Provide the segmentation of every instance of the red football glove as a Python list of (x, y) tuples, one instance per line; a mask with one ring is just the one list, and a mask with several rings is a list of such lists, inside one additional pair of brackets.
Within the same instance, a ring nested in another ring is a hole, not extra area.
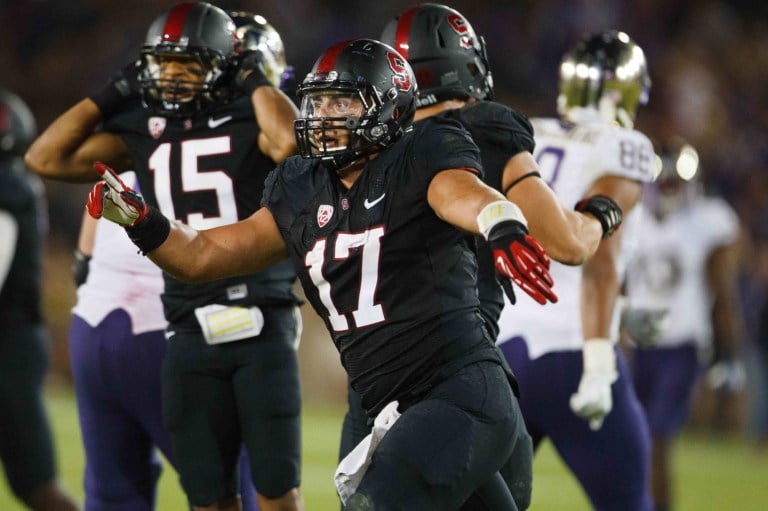
[(555, 303), (559, 300), (551, 288), (555, 284), (548, 271), (550, 264), (550, 259), (538, 241), (529, 234), (524, 224), (516, 220), (505, 220), (494, 225), (486, 236), (492, 252), (496, 270), (500, 277), (500, 282), (512, 304), (516, 301), (514, 291), (509, 280), (515, 283), (540, 304), (544, 304), (548, 301)]
[(91, 217), (98, 219), (102, 217), (126, 227), (132, 227), (142, 222), (149, 213), (149, 208), (141, 196), (125, 184), (111, 168), (100, 162), (94, 162), (94, 169), (104, 180), (96, 184), (90, 193), (87, 204), (87, 210)]

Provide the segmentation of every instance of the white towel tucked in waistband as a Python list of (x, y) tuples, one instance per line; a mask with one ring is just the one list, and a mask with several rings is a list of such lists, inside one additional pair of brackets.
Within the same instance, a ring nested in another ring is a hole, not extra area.
[(398, 401), (394, 401), (387, 404), (377, 416), (374, 421), (372, 432), (363, 439), (339, 464), (334, 476), (334, 481), (339, 495), (344, 505), (357, 489), (370, 464), (373, 453), (386, 433), (401, 415), (398, 411)]

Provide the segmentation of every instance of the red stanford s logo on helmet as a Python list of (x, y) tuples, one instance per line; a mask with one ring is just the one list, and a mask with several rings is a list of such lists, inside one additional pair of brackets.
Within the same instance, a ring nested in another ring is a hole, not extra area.
[(407, 62), (403, 57), (395, 52), (388, 52), (387, 55), (390, 67), (394, 74), (393, 79), (393, 83), (400, 91), (407, 91), (411, 89), (413, 83), (411, 79), (411, 76), (406, 68)]
[(460, 36), (459, 41), (460, 46), (468, 49), (473, 48), (473, 32), (470, 25), (468, 23), (462, 16), (457, 13), (453, 13), (447, 16), (447, 20), (449, 24), (456, 32)]
[(483, 38), (478, 36), (469, 22), (457, 11), (443, 4), (425, 3), (407, 9), (388, 23), (381, 35), (381, 40), (386, 44), (390, 44), (408, 60), (418, 78), (417, 106), (420, 107), (451, 99), (464, 99), (472, 97), (482, 100), (493, 100), (493, 83)]

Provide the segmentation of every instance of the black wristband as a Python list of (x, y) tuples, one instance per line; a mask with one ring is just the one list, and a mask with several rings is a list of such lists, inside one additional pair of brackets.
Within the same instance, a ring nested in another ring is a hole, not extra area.
[(126, 232), (131, 240), (139, 249), (144, 256), (153, 250), (163, 244), (169, 235), (171, 226), (169, 220), (156, 208), (152, 206), (148, 206), (148, 212), (145, 218), (139, 223), (131, 227), (125, 227)]
[(80, 249), (75, 249), (71, 268), (72, 269), (74, 284), (78, 287), (86, 282), (89, 271), (89, 262), (92, 256), (84, 254)]
[(106, 119), (112, 116), (119, 108), (125, 98), (116, 85), (114, 81), (110, 81), (104, 86), (89, 98), (96, 104), (100, 111), (103, 119)]
[(259, 69), (254, 69), (243, 79), (241, 87), (244, 92), (250, 96), (258, 88), (262, 86), (271, 86), (272, 84)]
[(604, 195), (595, 195), (578, 202), (575, 206), (575, 210), (592, 214), (601, 224), (603, 231), (603, 239), (607, 238), (613, 234), (621, 225), (623, 218), (623, 214), (621, 209), (615, 201), (609, 197)]

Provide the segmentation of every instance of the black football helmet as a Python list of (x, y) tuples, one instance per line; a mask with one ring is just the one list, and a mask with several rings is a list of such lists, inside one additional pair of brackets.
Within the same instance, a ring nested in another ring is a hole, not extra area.
[(22, 156), (36, 136), (36, 125), (34, 117), (28, 106), (19, 96), (5, 89), (0, 89), (0, 156)]
[[(416, 80), (409, 64), (401, 55), (388, 45), (372, 39), (358, 39), (340, 42), (326, 50), (300, 85), (298, 95), (301, 102), (300, 116), (294, 123), (299, 152), (305, 158), (319, 158), (330, 167), (336, 169), (342, 168), (363, 156), (389, 146), (398, 139), (412, 123), (415, 111)], [(317, 114), (317, 102), (327, 97), (353, 98), (362, 102), (362, 115), (345, 116), (341, 113), (335, 116)], [(338, 132), (344, 133), (347, 142), (339, 145), (327, 142), (332, 139), (339, 141)]]
[[(229, 93), (228, 87), (222, 87), (227, 79), (231, 59), (240, 51), (241, 44), (233, 21), (225, 11), (205, 2), (190, 2), (178, 4), (154, 20), (147, 33), (145, 43), (141, 50), (143, 68), (139, 80), (143, 103), (161, 115), (181, 117), (193, 115)], [(161, 78), (160, 73), (162, 58), (190, 58), (201, 66), (203, 75), (200, 81)]]
[(276, 87), (280, 87), (283, 75), (287, 68), (284, 45), (279, 33), (269, 24), (263, 16), (245, 11), (230, 11), (229, 14), (235, 23), (237, 35), (241, 41), (244, 51), (261, 51), (266, 78)]
[(408, 60), (414, 70), (418, 83), (419, 91), (417, 102), (418, 108), (448, 99), (474, 97), (481, 100), (493, 99), (493, 81), (488, 61), (484, 39), (477, 36), (469, 21), (456, 10), (441, 4), (425, 3), (409, 8), (388, 23), (381, 36), (382, 41), (392, 46)]
[(626, 33), (614, 30), (609, 30), (596, 34), (588, 35), (581, 39), (563, 58), (560, 65), (559, 82), (558, 113), (567, 121), (576, 123), (591, 119), (601, 118), (610, 122), (615, 122), (624, 127), (632, 128), (638, 107), (647, 103), (651, 82), (644, 52)]

